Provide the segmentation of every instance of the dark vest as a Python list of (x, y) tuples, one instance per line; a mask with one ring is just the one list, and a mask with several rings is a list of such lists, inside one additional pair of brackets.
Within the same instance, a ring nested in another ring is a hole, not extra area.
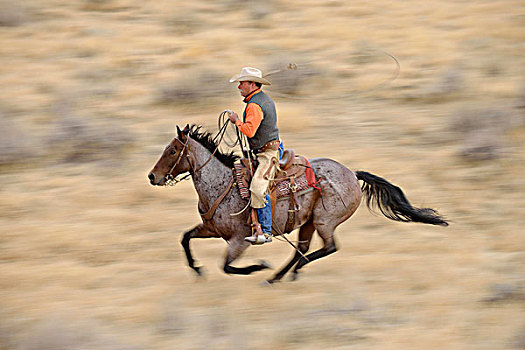
[[(260, 106), (263, 112), (263, 119), (256, 132), (252, 138), (247, 138), (251, 149), (255, 150), (259, 149), (269, 142), (279, 139), (279, 131), (277, 127), (277, 116), (274, 102), (261, 90), (260, 92), (252, 96), (248, 102), (249, 103), (255, 103)], [(246, 107), (243, 113), (243, 122), (245, 122), (246, 114)]]

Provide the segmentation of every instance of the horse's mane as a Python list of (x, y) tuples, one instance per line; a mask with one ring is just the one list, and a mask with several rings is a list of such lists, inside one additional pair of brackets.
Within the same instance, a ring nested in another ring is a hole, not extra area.
[(214, 156), (222, 163), (228, 167), (233, 168), (235, 161), (241, 158), (233, 153), (235, 152), (224, 153), (217, 149), (218, 145), (216, 141), (213, 140), (211, 133), (205, 131), (201, 131), (201, 126), (191, 125), (189, 133), (189, 136), (196, 141), (206, 148), (212, 154), (215, 150)]

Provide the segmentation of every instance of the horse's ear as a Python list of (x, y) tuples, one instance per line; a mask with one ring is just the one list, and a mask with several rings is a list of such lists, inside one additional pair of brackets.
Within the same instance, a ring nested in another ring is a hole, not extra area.
[(189, 132), (190, 130), (190, 125), (188, 123), (182, 131), (186, 136)]
[(178, 125), (176, 125), (176, 127), (177, 137), (182, 140), (183, 134), (182, 136), (182, 131), (180, 129)]

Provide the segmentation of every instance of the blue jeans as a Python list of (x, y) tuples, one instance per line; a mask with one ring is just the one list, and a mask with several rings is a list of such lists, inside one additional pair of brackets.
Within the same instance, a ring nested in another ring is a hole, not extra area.
[[(265, 233), (271, 234), (272, 228), (272, 210), (270, 200), (270, 196), (268, 192), (266, 195), (266, 203), (265, 207), (256, 209), (258, 217), (259, 222), (261, 226), (262, 232)], [(279, 157), (281, 160), (284, 149), (282, 141), (279, 146)]]

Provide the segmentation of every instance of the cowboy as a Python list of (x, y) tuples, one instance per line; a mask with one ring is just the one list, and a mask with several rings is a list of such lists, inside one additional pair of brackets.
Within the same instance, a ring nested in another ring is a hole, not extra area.
[[(277, 115), (274, 103), (271, 98), (262, 91), (262, 85), (272, 85), (269, 81), (264, 78), (260, 69), (249, 67), (243, 67), (241, 72), (230, 79), (230, 83), (239, 82), (238, 88), (246, 104), (242, 121), (234, 111), (229, 116), (230, 121), (235, 124), (242, 133), (247, 136), (250, 148), (256, 156), (259, 164), (256, 170), (250, 185), (252, 214), (253, 223), (255, 230), (254, 235), (244, 238), (253, 244), (262, 244), (272, 241), (272, 213), (268, 188), (270, 182), (274, 177), (276, 169), (273, 162), (279, 158), (282, 147), (280, 149), (279, 131), (277, 125)], [(257, 215), (253, 215), (254, 208)]]

